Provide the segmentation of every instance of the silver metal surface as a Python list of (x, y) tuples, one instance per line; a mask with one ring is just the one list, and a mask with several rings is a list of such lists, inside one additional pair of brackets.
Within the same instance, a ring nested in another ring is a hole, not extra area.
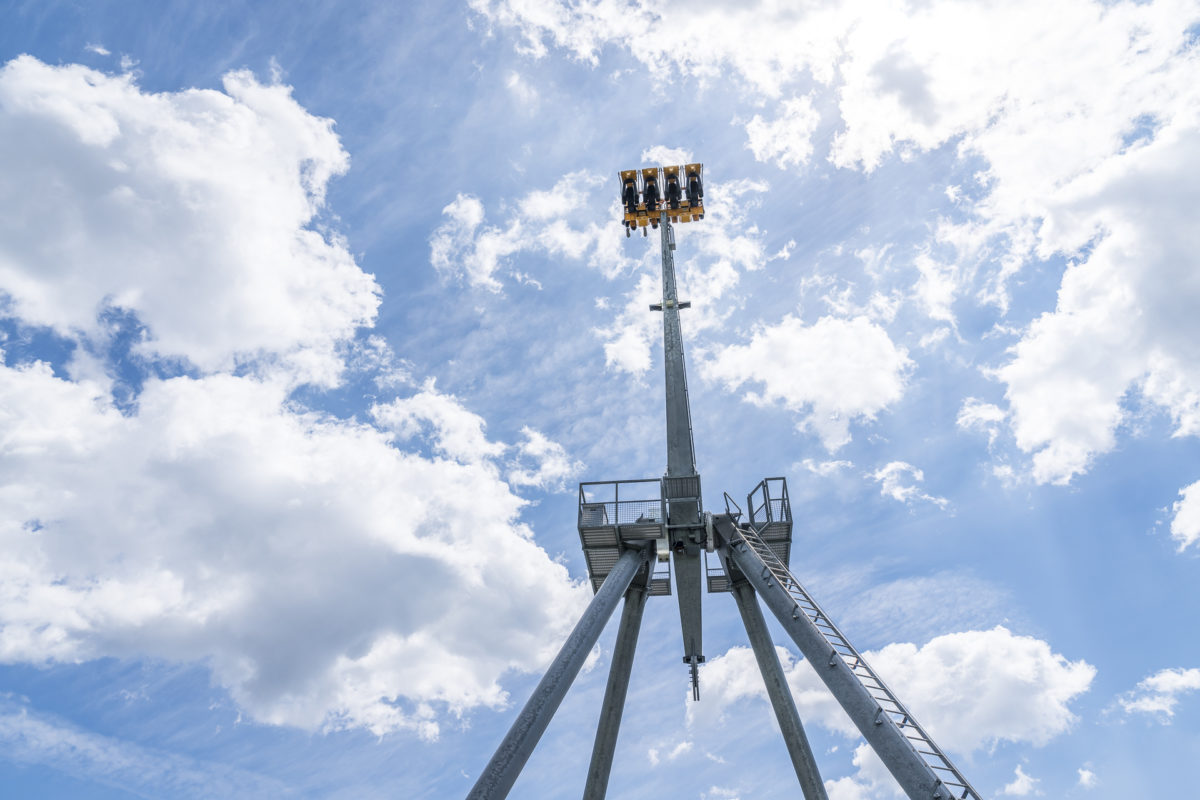
[(700, 479), (695, 467), (695, 455), (679, 312), (680, 308), (674, 266), (675, 241), (672, 224), (667, 212), (662, 211), (658, 225), (661, 233), (666, 430), (667, 434), (667, 471), (664, 480), (664, 492), (668, 505), (668, 520), (684, 650), (684, 661), (690, 667), (694, 700), (699, 697), (698, 666), (703, 663), (702, 618), (703, 572), (701, 561), (705, 533), (701, 525), (701, 502)]
[(650, 550), (646, 548), (624, 552), (570, 635), (467, 796), (467, 800), (501, 800), (506, 797), (618, 603), (638, 571), (647, 560)]
[(632, 584), (627, 591), (610, 666), (610, 670), (583, 796), (583, 800), (604, 800), (606, 794), (631, 673), (634, 656), (647, 595), (645, 588)]
[(668, 461), (666, 474), (670, 477), (696, 475), (695, 458), (679, 313), (679, 306), (674, 265), (674, 235), (671, 223), (665, 210), (661, 215), (659, 224), (661, 236), (664, 331), (664, 362), (666, 393), (666, 414)]
[(746, 582), (738, 582), (732, 591), (748, 635), (786, 746), (803, 793), (805, 800), (828, 800), (815, 759), (805, 733), (775, 648), (769, 634), (753, 588)]
[[(649, 541), (661, 540), (664, 555), (669, 549), (666, 545), (666, 507), (661, 478), (580, 483), (577, 526), (593, 591), (598, 591), (625, 547), (639, 547)], [(655, 571), (649, 582), (650, 596), (671, 594), (669, 562), (664, 562), (661, 571)]]
[(842, 707), (911, 800), (981, 800), (976, 791), (885, 684), (790, 573), (751, 528), (736, 528), (728, 523), (722, 527), (726, 557), (738, 567), (771, 610)]

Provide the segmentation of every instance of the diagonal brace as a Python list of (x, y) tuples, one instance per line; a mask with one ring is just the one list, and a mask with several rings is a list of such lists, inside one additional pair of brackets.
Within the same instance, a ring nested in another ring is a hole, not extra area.
[(584, 793), (583, 800), (604, 800), (606, 793), (629, 684), (632, 665), (647, 595), (646, 587), (635, 584), (630, 586), (626, 593), (624, 605), (610, 667), (610, 672), (597, 729), (596, 737)]
[(647, 545), (639, 549), (629, 549), (622, 554), (529, 699), (468, 795), (466, 800), (503, 800), (509, 792), (591, 650), (619, 601), (639, 569), (649, 557), (651, 546)]
[(815, 759), (805, 733), (776, 651), (769, 634), (753, 588), (747, 582), (739, 582), (732, 587), (732, 592), (745, 626), (778, 723), (804, 796), (805, 800), (828, 800)]
[(891, 773), (910, 800), (949, 800), (955, 795), (919, 754), (910, 740), (864, 685), (861, 680), (831, 646), (815, 623), (799, 609), (796, 602), (743, 539), (735, 539), (722, 530), (729, 559), (740, 569), (840, 705)]

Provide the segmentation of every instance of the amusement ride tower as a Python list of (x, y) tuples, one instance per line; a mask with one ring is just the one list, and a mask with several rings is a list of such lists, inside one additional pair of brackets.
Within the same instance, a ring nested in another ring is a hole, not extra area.
[(675, 281), (673, 224), (704, 219), (702, 164), (620, 171), (626, 234), (655, 227), (661, 233), (662, 302), (649, 307), (663, 313), (667, 447), (667, 472), (660, 478), (581, 483), (577, 526), (595, 596), (472, 789), (466, 800), (501, 800), (506, 797), (621, 598), (625, 597), (583, 799), (602, 800), (606, 794), (642, 616), (647, 597), (671, 594), (670, 572), (674, 572), (683, 643), (683, 661), (690, 671), (694, 699), (699, 700), (699, 666), (702, 662), (701, 591), (731, 593), (738, 607), (805, 800), (827, 800), (825, 789), (758, 602), (760, 597), (911, 800), (982, 800), (977, 792), (790, 572), (792, 518), (785, 478), (765, 478), (746, 497), (746, 513), (727, 492), (721, 512), (704, 511), (694, 449), (679, 312), (691, 305), (678, 299)]

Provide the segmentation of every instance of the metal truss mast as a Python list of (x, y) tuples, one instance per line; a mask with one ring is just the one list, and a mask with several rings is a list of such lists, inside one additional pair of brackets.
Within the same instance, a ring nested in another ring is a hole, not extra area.
[(696, 463), (679, 312), (691, 305), (678, 299), (675, 276), (673, 224), (704, 219), (702, 164), (621, 171), (621, 195), (626, 233), (657, 228), (661, 235), (663, 300), (650, 308), (663, 314), (667, 471), (661, 478), (581, 483), (577, 525), (595, 597), (467, 796), (468, 800), (503, 800), (509, 792), (622, 596), (624, 604), (583, 795), (584, 800), (603, 800), (606, 795), (643, 612), (648, 597), (670, 595), (672, 570), (680, 618), (684, 663), (690, 673), (694, 700), (699, 700), (699, 671), (703, 663), (701, 597), (706, 583), (708, 592), (733, 594), (805, 800), (827, 800), (825, 789), (762, 613), (760, 597), (911, 800), (982, 800), (978, 793), (790, 572), (792, 517), (785, 478), (765, 478), (748, 494), (746, 515), (726, 492), (723, 512), (705, 513)]

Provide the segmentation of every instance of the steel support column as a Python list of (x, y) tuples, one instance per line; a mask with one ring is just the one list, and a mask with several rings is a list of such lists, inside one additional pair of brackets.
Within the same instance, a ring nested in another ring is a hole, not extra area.
[(468, 795), (466, 800), (503, 800), (508, 794), (622, 596), (648, 556), (648, 548), (626, 550), (620, 557), (529, 699)]
[(607, 789), (630, 678), (631, 670), (647, 595), (646, 587), (633, 585), (627, 591), (610, 667), (610, 672), (597, 729), (583, 800), (604, 800)]
[(675, 246), (672, 223), (664, 210), (660, 216), (663, 297), (665, 394), (668, 459), (667, 476), (696, 475), (694, 446), (690, 415), (690, 408), (683, 348), (673, 251)]
[(726, 548), (730, 558), (745, 575), (832, 694), (911, 800), (945, 800), (952, 795), (931, 768), (916, 751), (911, 742), (865, 687), (849, 666), (832, 648), (821, 632), (774, 577), (764, 570), (763, 561), (743, 542), (739, 541)]
[(776, 651), (753, 589), (748, 583), (740, 582), (732, 587), (732, 592), (742, 618), (780, 728), (804, 796), (805, 800), (828, 800), (819, 772)]

